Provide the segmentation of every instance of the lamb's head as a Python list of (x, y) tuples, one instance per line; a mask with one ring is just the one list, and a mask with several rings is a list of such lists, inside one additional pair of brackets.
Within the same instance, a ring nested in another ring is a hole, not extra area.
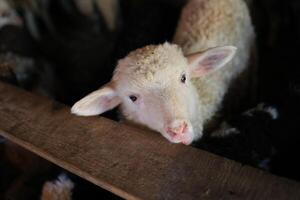
[(143, 125), (160, 133), (171, 142), (188, 144), (202, 136), (202, 129), (199, 97), (195, 87), (191, 82), (191, 78), (197, 78), (213, 70), (223, 66), (234, 56), (235, 48), (230, 46), (216, 48), (200, 53), (196, 53), (186, 57), (178, 46), (167, 43), (161, 45), (151, 45), (134, 51), (124, 58), (120, 60), (111, 81), (100, 89), (90, 94), (75, 104), (72, 108), (72, 113), (85, 116), (93, 115), (97, 115), (115, 107), (120, 104), (121, 111), (125, 118), (137, 124)]
[(22, 21), (20, 17), (19, 17), (17, 13), (6, 1), (7, 0), (0, 0), (0, 28), (1, 28), (6, 25), (11, 25), (20, 26), (22, 25)]

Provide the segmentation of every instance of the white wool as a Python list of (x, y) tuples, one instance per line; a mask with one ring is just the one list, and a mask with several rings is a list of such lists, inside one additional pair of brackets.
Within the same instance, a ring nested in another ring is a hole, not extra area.
[(248, 9), (243, 0), (190, 0), (189, 2), (183, 10), (173, 42), (181, 46), (185, 54), (193, 53), (198, 51), (202, 51), (209, 48), (217, 46), (232, 45), (237, 47), (237, 52), (233, 60), (220, 70), (206, 77), (193, 80), (196, 87), (197, 87), (202, 105), (202, 110), (201, 115), (205, 117), (208, 121), (219, 109), (224, 96), (232, 80), (235, 78), (247, 67), (251, 49), (254, 41), (255, 36)]
[(248, 116), (253, 116), (253, 113), (256, 111), (265, 112), (270, 115), (270, 117), (274, 120), (278, 119), (279, 115), (278, 111), (276, 107), (268, 106), (264, 103), (261, 103), (256, 106), (256, 107), (246, 111), (242, 114)]
[(44, 184), (41, 197), (41, 200), (71, 200), (72, 198), (72, 191), (74, 187), (74, 183), (64, 174), (62, 174), (58, 176), (57, 180), (55, 180), (51, 182), (49, 181)]

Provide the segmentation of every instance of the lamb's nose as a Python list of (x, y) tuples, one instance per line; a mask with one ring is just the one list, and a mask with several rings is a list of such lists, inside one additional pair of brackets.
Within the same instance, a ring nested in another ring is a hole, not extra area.
[(173, 136), (184, 135), (186, 133), (188, 126), (186, 122), (181, 120), (176, 120), (178, 121), (174, 121), (167, 129), (167, 131), (171, 136), (175, 137)]

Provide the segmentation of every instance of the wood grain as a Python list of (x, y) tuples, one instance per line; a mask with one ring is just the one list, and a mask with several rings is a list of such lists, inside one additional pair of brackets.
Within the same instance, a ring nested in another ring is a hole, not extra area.
[(284, 178), (274, 176), (261, 171), (188, 146), (171, 144), (158, 134), (128, 126), (100, 117), (91, 117), (87, 118), (74, 116), (69, 113), (69, 108), (65, 106), (51, 101), (45, 98), (33, 95), (22, 90), (0, 82), (0, 134), (46, 159), (80, 176), (101, 187), (127, 199), (300, 199), (300, 184)]

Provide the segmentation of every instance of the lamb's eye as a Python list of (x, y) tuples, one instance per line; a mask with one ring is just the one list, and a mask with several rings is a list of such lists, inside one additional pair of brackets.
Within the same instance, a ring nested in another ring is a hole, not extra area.
[(181, 77), (181, 82), (184, 83), (186, 82), (186, 75), (184, 73)]
[(137, 97), (133, 95), (130, 95), (129, 97), (132, 102), (135, 102), (137, 99)]

